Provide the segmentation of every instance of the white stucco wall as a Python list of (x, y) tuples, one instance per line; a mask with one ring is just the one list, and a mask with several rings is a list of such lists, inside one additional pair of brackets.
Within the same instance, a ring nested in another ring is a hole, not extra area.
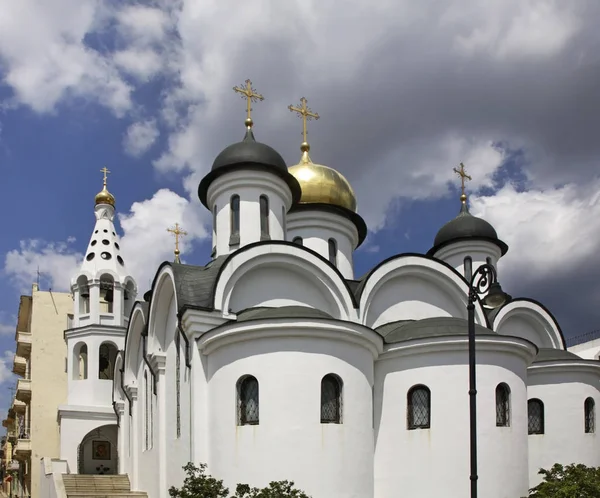
[[(541, 476), (537, 474), (540, 468), (550, 469), (555, 462), (567, 465), (573, 463), (596, 467), (600, 465), (600, 449), (598, 435), (598, 407), (600, 403), (600, 394), (598, 384), (600, 366), (578, 368), (568, 364), (561, 366), (557, 362), (555, 366), (535, 364), (528, 369), (528, 399), (537, 398), (544, 402), (545, 426), (545, 433), (541, 435), (529, 435), (529, 481), (531, 488), (541, 482)], [(587, 397), (593, 397), (596, 405), (596, 432), (589, 434), (584, 431), (584, 402)]]
[[(221, 347), (208, 356), (209, 435), (209, 470), (231, 487), (240, 482), (264, 487), (271, 480), (290, 479), (314, 498), (373, 498), (372, 384), (373, 380), (373, 358), (371, 352), (358, 345), (324, 339), (295, 338), (293, 328), (286, 331), (290, 338), (259, 339)], [(243, 375), (254, 375), (259, 381), (260, 424), (255, 426), (236, 426), (236, 383)], [(343, 381), (343, 425), (320, 424), (320, 384), (323, 376), (335, 372)], [(203, 407), (197, 405), (195, 409), (202, 412)]]
[(585, 359), (597, 360), (600, 359), (600, 337), (599, 339), (595, 339), (579, 344), (569, 347), (568, 350), (576, 354), (582, 358)]
[[(397, 498), (400, 489), (403, 496), (460, 497), (469, 496), (469, 409), (467, 340), (462, 338), (460, 351), (450, 351), (445, 347), (432, 348), (423, 354), (398, 351), (385, 354), (390, 358), (377, 361), (375, 371), (375, 496), (379, 498)], [(477, 368), (477, 390), (479, 493), (487, 498), (513, 498), (527, 495), (526, 387), (525, 383), (527, 360), (524, 354), (533, 354), (533, 347), (522, 343), (501, 344), (500, 351), (494, 351), (494, 343), (483, 344), (478, 341)], [(431, 390), (431, 429), (407, 430), (407, 393), (416, 383), (425, 385)], [(511, 427), (496, 427), (495, 388), (502, 381), (511, 388)]]

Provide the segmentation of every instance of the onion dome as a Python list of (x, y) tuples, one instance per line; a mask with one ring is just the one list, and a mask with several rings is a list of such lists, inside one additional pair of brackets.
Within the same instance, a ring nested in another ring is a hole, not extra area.
[(509, 250), (507, 244), (500, 240), (494, 227), (488, 222), (470, 214), (467, 203), (467, 196), (463, 193), (460, 198), (461, 200), (461, 208), (458, 216), (444, 225), (438, 232), (434, 240), (434, 245), (428, 252), (429, 255), (433, 255), (441, 248), (451, 243), (469, 240), (482, 240), (490, 242), (496, 245), (500, 248), (502, 256)]
[(95, 205), (106, 204), (111, 205), (113, 208), (115, 205), (115, 199), (113, 195), (107, 190), (107, 174), (111, 172), (105, 167), (100, 171), (104, 173), (103, 188), (95, 197)]
[(246, 121), (246, 133), (244, 139), (225, 148), (215, 159), (210, 172), (201, 180), (198, 190), (199, 199), (207, 208), (207, 192), (211, 183), (220, 176), (231, 171), (240, 170), (258, 170), (267, 171), (276, 175), (283, 179), (291, 190), (294, 203), (299, 201), (301, 191), (297, 181), (290, 173), (284, 160), (280, 154), (270, 146), (256, 141), (252, 129), (252, 121), (249, 117)]

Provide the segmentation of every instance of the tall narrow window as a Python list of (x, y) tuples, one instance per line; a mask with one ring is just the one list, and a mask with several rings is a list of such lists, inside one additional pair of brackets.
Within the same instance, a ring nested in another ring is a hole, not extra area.
[(266, 195), (261, 195), (259, 199), (260, 207), (260, 220), (261, 240), (267, 240), (270, 238), (269, 225), (269, 201)]
[(296, 238), (295, 236), (292, 242), (297, 245), (301, 246), (303, 245), (303, 241), (302, 237), (297, 236)]
[(238, 425), (259, 425), (259, 385), (257, 379), (252, 376), (245, 376), (238, 381), (237, 392), (238, 390)]
[(230, 218), (231, 233), (230, 238), (230, 245), (239, 244), (240, 240), (239, 234), (240, 228), (240, 199), (239, 195), (232, 195), (230, 202), (230, 211), (231, 209)]
[(532, 435), (539, 434), (544, 434), (544, 406), (542, 401), (538, 399), (529, 399), (528, 402), (528, 434)]
[(217, 206), (216, 203), (213, 207), (212, 215), (213, 231), (212, 249), (211, 253), (211, 257), (214, 257), (216, 254), (217, 231)]
[(114, 289), (114, 280), (112, 276), (108, 274), (105, 274), (100, 277), (100, 311), (107, 313), (113, 313)]
[(149, 447), (149, 393), (148, 378), (147, 371), (144, 371), (144, 429), (144, 433), (145, 441), (144, 448), (147, 450)]
[(329, 374), (324, 376), (321, 382), (321, 423), (327, 423), (340, 424), (342, 421), (342, 382), (340, 378), (333, 374)]
[(337, 266), (337, 245), (336, 240), (332, 238), (328, 240), (328, 244), (329, 262), (335, 266)]
[(431, 414), (430, 391), (426, 386), (418, 385), (410, 389), (407, 396), (407, 426), (409, 430), (421, 428), (422, 429), (430, 428)]
[(467, 281), (470, 281), (472, 277), (472, 259), (470, 256), (466, 256), (464, 260), (464, 276)]
[(501, 382), (496, 388), (496, 427), (508, 427), (510, 424), (510, 389), (507, 384)]
[(217, 206), (216, 203), (213, 207), (213, 232), (216, 237), (217, 231)]
[(286, 210), (285, 206), (282, 206), (282, 224), (283, 230), (284, 240), (287, 240), (287, 221)]
[(588, 397), (584, 403), (585, 425), (585, 433), (595, 433), (595, 403), (592, 397)]
[(179, 330), (175, 330), (176, 338), (175, 342), (176, 346), (176, 376), (175, 374), (176, 382), (176, 438), (180, 438), (181, 434), (181, 418), (180, 399), (181, 395), (180, 390), (180, 369), (181, 365), (180, 336)]

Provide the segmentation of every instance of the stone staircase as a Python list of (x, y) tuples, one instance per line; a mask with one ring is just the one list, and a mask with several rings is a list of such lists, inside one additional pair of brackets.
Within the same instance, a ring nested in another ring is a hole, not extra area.
[(127, 475), (95, 475), (73, 474), (63, 474), (62, 477), (65, 491), (68, 498), (111, 498), (115, 497), (122, 498), (147, 498), (146, 492), (139, 492), (131, 491), (129, 479)]

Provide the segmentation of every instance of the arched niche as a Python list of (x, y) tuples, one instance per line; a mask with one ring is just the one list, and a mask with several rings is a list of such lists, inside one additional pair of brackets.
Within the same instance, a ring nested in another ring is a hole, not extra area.
[(535, 301), (523, 299), (515, 299), (502, 307), (494, 318), (493, 327), (498, 334), (519, 337), (534, 343), (539, 348), (545, 348), (564, 349), (564, 341), (559, 327), (556, 321), (549, 311)]
[(86, 342), (79, 342), (75, 344), (73, 349), (72, 360), (72, 380), (84, 380), (88, 378), (88, 350)]
[(136, 385), (139, 366), (142, 360), (142, 335), (146, 326), (146, 317), (143, 307), (146, 305), (143, 303), (137, 303), (132, 312), (125, 339), (124, 356), (124, 385)]
[(115, 280), (113, 276), (109, 273), (103, 273), (100, 277), (99, 281), (100, 289), (100, 313), (113, 313), (114, 305), (114, 290)]
[(132, 310), (135, 303), (135, 299), (137, 294), (137, 288), (133, 279), (128, 277), (125, 282), (123, 290), (123, 296), (124, 302), (123, 313), (126, 318), (129, 318)]
[(148, 353), (152, 353), (158, 351), (166, 351), (170, 343), (174, 338), (177, 325), (177, 302), (175, 288), (175, 279), (171, 266), (164, 266), (160, 271), (155, 280), (150, 308), (150, 314), (148, 330)]
[[(417, 320), (426, 318), (446, 316), (467, 319), (467, 304), (468, 284), (456, 271), (432, 259), (410, 255), (398, 257), (383, 264), (366, 278), (360, 300), (361, 323), (374, 328), (384, 324), (400, 320)], [(475, 313), (475, 322), (485, 326), (487, 322), (482, 307), (476, 304)]]
[(118, 352), (118, 347), (113, 342), (107, 341), (103, 341), (99, 347), (98, 362), (98, 378), (101, 380), (114, 380), (115, 367), (115, 363)]
[(77, 287), (77, 291), (79, 296), (79, 308), (78, 310), (79, 314), (86, 314), (90, 313), (90, 282), (86, 275), (80, 275), (77, 279), (76, 283)]
[(259, 245), (234, 253), (221, 269), (216, 286), (214, 304), (215, 308), (235, 312), (252, 307), (261, 306), (271, 306), (275, 307), (292, 305), (307, 306), (325, 311), (334, 317), (347, 320), (355, 317), (354, 305), (349, 291), (340, 275), (331, 266), (309, 251), (295, 245)]
[(118, 463), (119, 459), (118, 450), (118, 429), (117, 425), (105, 425), (89, 431), (79, 444), (78, 449), (78, 474), (113, 475), (118, 474)]

